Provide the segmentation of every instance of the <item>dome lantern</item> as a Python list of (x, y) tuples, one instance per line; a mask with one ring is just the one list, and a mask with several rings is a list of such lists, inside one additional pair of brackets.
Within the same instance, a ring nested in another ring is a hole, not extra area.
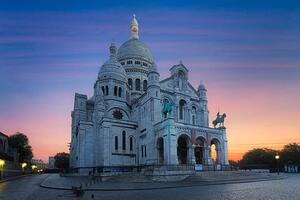
[(137, 22), (135, 14), (133, 15), (133, 19), (132, 21), (130, 31), (131, 29), (131, 38), (138, 39), (139, 39), (138, 32), (139, 31), (138, 26), (138, 22)]
[(110, 56), (116, 57), (117, 52), (117, 48), (115, 43), (113, 42), (112, 42), (109, 49), (110, 53)]

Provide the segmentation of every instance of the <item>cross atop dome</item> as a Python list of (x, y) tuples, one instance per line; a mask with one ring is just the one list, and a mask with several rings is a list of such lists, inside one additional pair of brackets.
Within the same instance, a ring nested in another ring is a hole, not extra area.
[(139, 39), (138, 32), (138, 23), (136, 19), (136, 16), (137, 15), (133, 14), (133, 19), (132, 21), (130, 31), (131, 29), (131, 38), (138, 39)]

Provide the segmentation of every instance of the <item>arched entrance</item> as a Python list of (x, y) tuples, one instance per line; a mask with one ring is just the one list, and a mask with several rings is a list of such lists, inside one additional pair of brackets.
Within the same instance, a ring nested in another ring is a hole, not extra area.
[(159, 164), (163, 164), (164, 162), (164, 142), (162, 137), (160, 137), (157, 139), (157, 143), (158, 157), (158, 162)]
[(212, 139), (211, 142), (210, 146), (211, 152), (211, 158), (214, 164), (220, 164), (221, 162), (221, 157), (220, 159), (221, 155), (220, 148), (220, 143), (218, 139)]
[(187, 136), (183, 136), (183, 135), (179, 137), (177, 143), (177, 152), (178, 160), (179, 164), (187, 164), (188, 160), (188, 140)]
[(195, 145), (194, 151), (195, 155), (195, 160), (196, 164), (204, 164), (204, 154), (205, 140), (203, 138), (199, 137), (196, 140), (194, 145)]

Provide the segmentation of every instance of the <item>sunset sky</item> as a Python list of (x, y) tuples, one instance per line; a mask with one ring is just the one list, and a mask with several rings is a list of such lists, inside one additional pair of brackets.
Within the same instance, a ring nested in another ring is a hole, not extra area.
[(71, 113), (75, 92), (92, 95), (94, 83), (101, 65), (108, 59), (108, 47), (113, 39), (119, 46), (131, 37), (129, 29), (133, 13), (136, 14), (139, 25), (140, 39), (150, 47), (162, 79), (169, 75), (169, 69), (180, 60), (190, 70), (189, 80), (196, 89), (203, 79), (208, 89), (210, 120), (214, 118), (217, 111), (227, 114), (226, 123), (229, 145), (229, 159), (240, 159), (244, 152), (255, 147), (267, 147), (277, 149), (290, 142), (300, 142), (300, 1), (257, 1), (253, 0), (233, 1), (178, 1), (102, 1), (91, 0), (87, 1), (67, 0), (37, 1), (17, 1), (3, 0), (0, 6), (0, 131), (8, 135), (21, 132), (27, 135), (33, 148), (35, 157), (47, 161), (49, 156), (61, 151), (68, 151), (67, 143), (70, 142)]

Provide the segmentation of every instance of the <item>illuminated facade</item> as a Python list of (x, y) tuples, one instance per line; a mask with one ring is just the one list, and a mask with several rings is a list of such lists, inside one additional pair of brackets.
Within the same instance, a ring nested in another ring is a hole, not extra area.
[[(112, 43), (109, 49), (110, 57), (101, 67), (94, 85), (94, 95), (90, 98), (83, 94), (75, 94), (74, 109), (72, 113), (72, 127), (70, 153), (70, 167), (80, 169), (88, 169), (98, 167), (117, 167), (149, 165), (181, 165), (196, 164), (205, 166), (222, 165), (228, 165), (226, 131), (225, 127), (215, 128), (209, 128), (207, 90), (202, 82), (196, 90), (189, 82), (189, 71), (182, 62), (170, 68), (170, 77), (160, 81), (160, 75), (149, 48), (139, 39), (138, 28), (138, 22), (134, 16), (131, 26), (131, 38), (119, 47)], [(212, 145), (216, 150), (216, 158), (212, 160)]]

